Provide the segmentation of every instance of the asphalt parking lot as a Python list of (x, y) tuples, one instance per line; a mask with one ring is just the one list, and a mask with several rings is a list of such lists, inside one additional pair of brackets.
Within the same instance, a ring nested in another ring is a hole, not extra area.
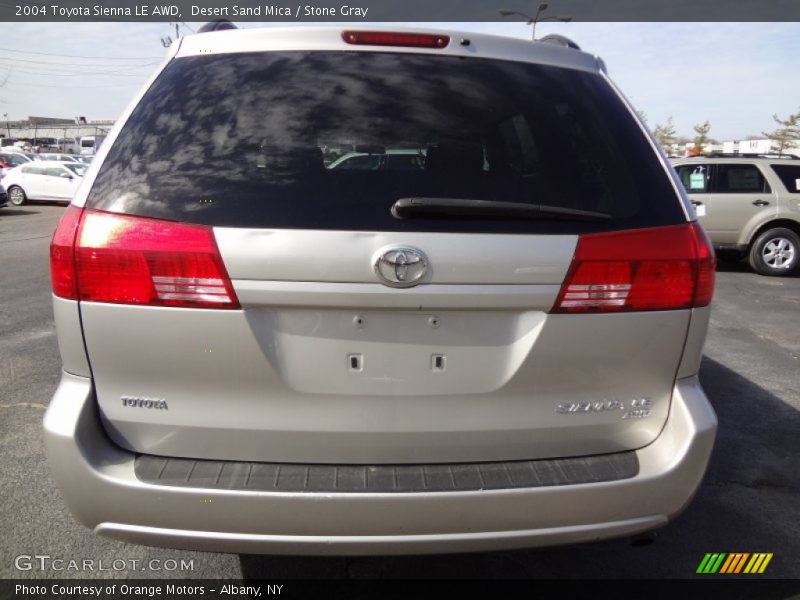
[[(265, 577), (269, 578), (344, 577), (509, 577), (690, 578), (706, 552), (774, 552), (774, 557), (764, 577), (800, 578), (800, 336), (800, 277), (768, 278), (754, 274), (743, 264), (723, 264), (719, 269), (710, 331), (700, 378), (721, 422), (709, 472), (693, 503), (677, 521), (658, 532), (654, 544), (635, 546), (626, 539), (570, 547), (495, 553), (409, 557), (307, 558), (198, 553), (130, 545), (96, 537), (73, 520), (49, 477), (43, 451), (41, 419), (59, 378), (60, 362), (51, 312), (48, 269), (48, 239), (64, 207), (46, 203), (0, 209), (0, 507), (0, 577)], [(101, 561), (109, 570), (88, 572), (40, 570), (35, 562), (30, 570), (17, 570), (14, 559), (21, 555), (48, 555), (52, 558)], [(170, 570), (168, 560), (193, 561), (193, 570)]]

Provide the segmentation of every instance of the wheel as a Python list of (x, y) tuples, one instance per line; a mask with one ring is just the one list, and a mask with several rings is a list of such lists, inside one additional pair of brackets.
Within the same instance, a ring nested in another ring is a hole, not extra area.
[(27, 199), (26, 195), (22, 188), (18, 186), (11, 186), (7, 191), (10, 202), (14, 205), (17, 206), (23, 205)]
[(800, 237), (794, 231), (784, 228), (775, 228), (766, 231), (759, 236), (752, 245), (749, 254), (749, 263), (754, 270), (762, 275), (775, 276), (786, 276), (795, 271), (800, 263)]

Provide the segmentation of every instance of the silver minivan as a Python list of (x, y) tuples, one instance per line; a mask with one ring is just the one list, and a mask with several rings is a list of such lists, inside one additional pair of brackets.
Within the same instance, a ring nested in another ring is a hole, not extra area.
[[(674, 172), (597, 58), (572, 47), (468, 33), (322, 28), (223, 30), (184, 37), (116, 125), (54, 233), (51, 249), (53, 303), (64, 373), (43, 422), (50, 467), (74, 516), (94, 532), (129, 542), (220, 551), (311, 554), (419, 553), (541, 546), (633, 535), (663, 526), (685, 508), (703, 479), (718, 423), (697, 378), (714, 283), (714, 253)], [(321, 149), (352, 148), (367, 155), (403, 148), (425, 157), (420, 168), (326, 169)]]

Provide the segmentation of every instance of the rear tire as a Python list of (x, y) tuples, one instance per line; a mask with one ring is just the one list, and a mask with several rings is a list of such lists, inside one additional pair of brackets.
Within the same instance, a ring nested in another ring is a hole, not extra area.
[(21, 187), (17, 186), (11, 186), (7, 191), (8, 196), (11, 203), (16, 206), (21, 206), (27, 201), (27, 197), (24, 191)]
[(749, 254), (749, 263), (754, 270), (762, 275), (773, 276), (787, 276), (796, 271), (800, 261), (800, 237), (794, 231), (784, 228), (775, 228), (766, 231), (759, 236), (751, 246)]

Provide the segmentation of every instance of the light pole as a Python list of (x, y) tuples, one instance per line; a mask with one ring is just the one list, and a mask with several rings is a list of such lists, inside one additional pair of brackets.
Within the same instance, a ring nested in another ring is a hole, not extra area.
[(10, 132), (10, 127), (8, 119), (8, 113), (4, 113), (3, 115), (6, 121), (7, 129), (7, 135), (9, 138), (11, 137)]
[(535, 34), (536, 24), (540, 22), (550, 21), (567, 22), (571, 21), (573, 17), (564, 15), (554, 16), (540, 17), (541, 13), (548, 9), (548, 3), (544, 2), (539, 5), (535, 14), (533, 17), (517, 11), (513, 11), (505, 9), (502, 9), (498, 12), (503, 16), (511, 16), (516, 15), (525, 19), (527, 25), (532, 25), (532, 42), (536, 42)]

